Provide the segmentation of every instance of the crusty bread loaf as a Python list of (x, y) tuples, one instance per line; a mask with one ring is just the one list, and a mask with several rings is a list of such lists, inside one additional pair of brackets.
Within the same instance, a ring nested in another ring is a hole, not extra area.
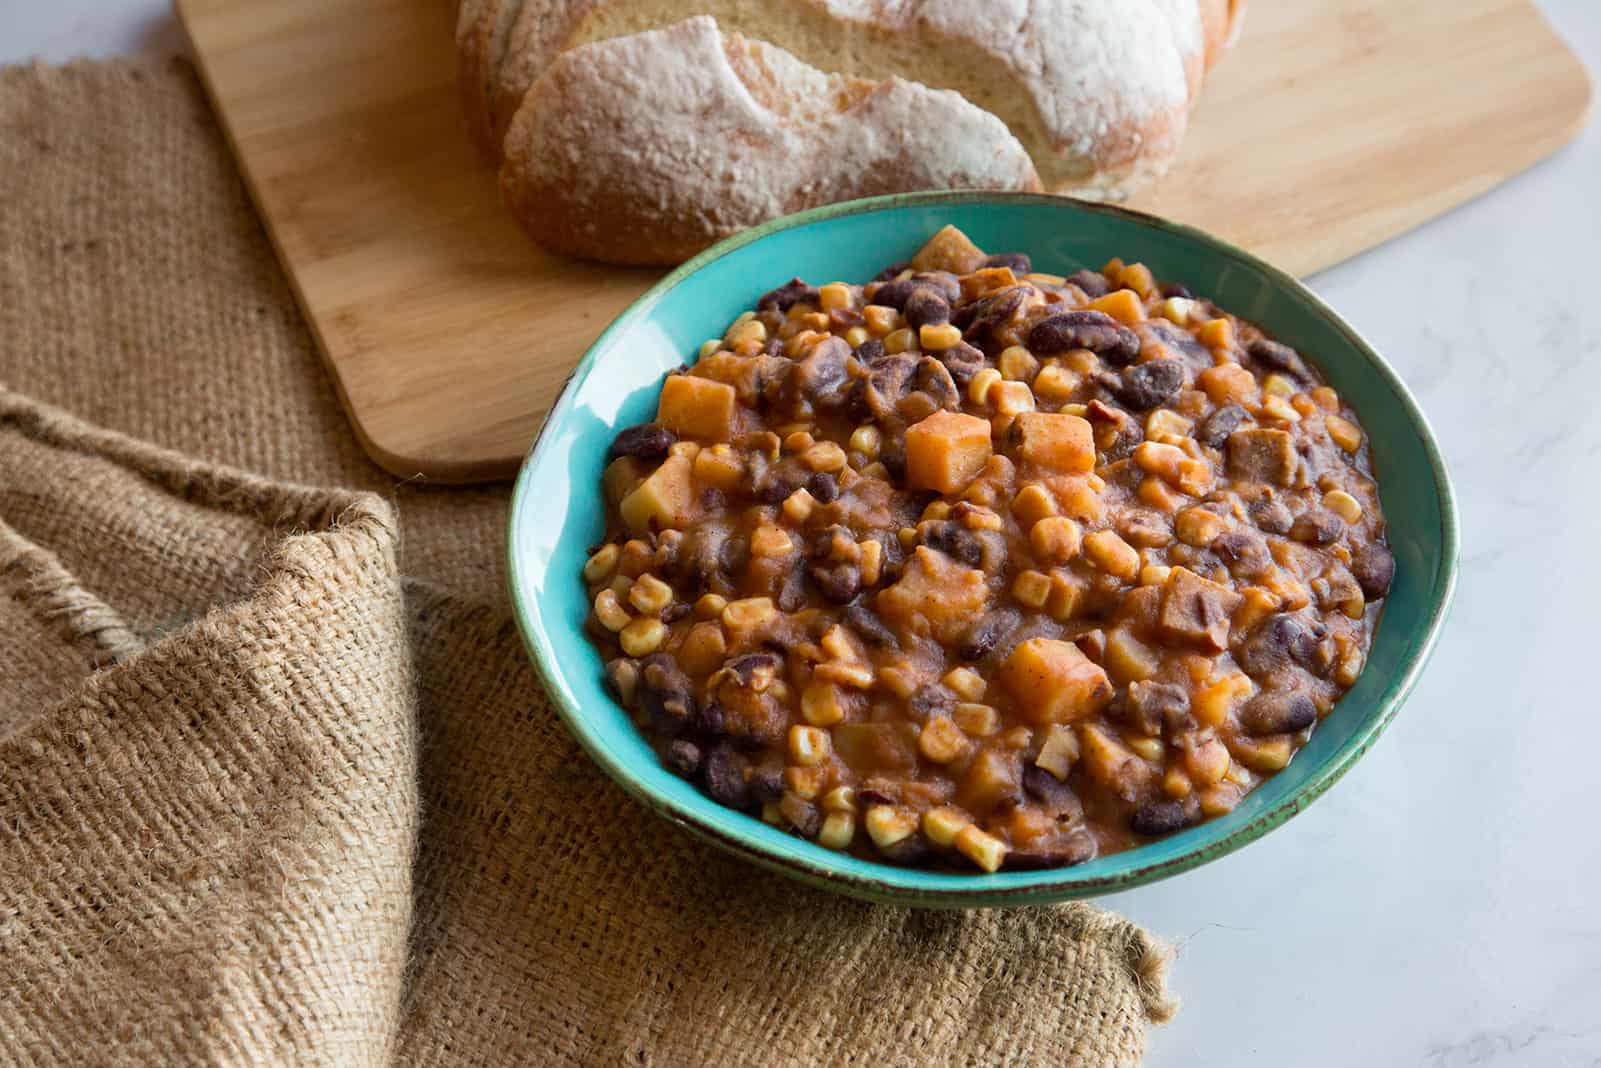
[(504, 130), (530, 87), (563, 49), (674, 23), (691, 14), (711, 14), (723, 29), (775, 44), (818, 69), (877, 79), (892, 76), (952, 90), (1002, 119), (1030, 153), (1047, 188), (1103, 196), (1119, 196), (1165, 170), (1180, 145), (1187, 113), (1217, 39), (1226, 37), (1238, 8), (1233, 0), (1016, 0), (985, 4), (974, 0), (525, 0), (515, 20), (495, 79), (489, 123)]
[(458, 8), (456, 29), (457, 83), (469, 131), (475, 143), (487, 158), (498, 161), (502, 152), (501, 144), (504, 128), (495, 122), (493, 104), (498, 72), (504, 58), (515, 22), (523, 7), (523, 0), (463, 0)]
[(1040, 184), (1027, 154), (1000, 121), (956, 95), (893, 78), (878, 83), (816, 71), (776, 47), (721, 32), (713, 18), (698, 16), (661, 29), (596, 42), (563, 52), (527, 94), (506, 138), (501, 183), (505, 202), (537, 242), (562, 253), (623, 263), (676, 263), (724, 236), (780, 215), (833, 201), (906, 190), (958, 187), (1037, 190)]

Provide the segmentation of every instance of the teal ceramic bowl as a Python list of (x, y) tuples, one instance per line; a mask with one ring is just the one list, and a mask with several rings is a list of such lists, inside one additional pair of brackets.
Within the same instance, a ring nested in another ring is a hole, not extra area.
[[(815, 886), (863, 898), (927, 906), (992, 906), (1050, 902), (1120, 890), (1177, 874), (1237, 849), (1284, 822), (1328, 789), (1371, 745), (1400, 708), (1429, 656), (1451, 600), (1457, 565), (1456, 515), (1446, 469), (1426, 420), (1402, 382), (1371, 346), (1298, 281), (1240, 250), (1193, 229), (1121, 209), (1037, 194), (928, 193), (856, 201), (789, 216), (729, 239), (673, 271), (618, 318), (583, 357), (549, 416), (517, 482), (509, 527), (509, 570), (513, 604), (530, 653), (560, 716), (588, 753), (627, 793), (664, 818), (752, 862)], [(986, 250), (1028, 252), (1037, 270), (1065, 274), (1118, 257), (1147, 264), (1159, 279), (1180, 281), (1303, 351), (1355, 407), (1370, 435), (1397, 572), (1366, 671), (1287, 768), (1256, 789), (1234, 812), (1133, 850), (1060, 870), (966, 874), (898, 868), (830, 851), (715, 803), (666, 769), (603, 686), (603, 662), (582, 631), (588, 605), (579, 570), (604, 528), (599, 482), (615, 430), (653, 417), (659, 381), (763, 293), (797, 275), (813, 282), (867, 280), (889, 262), (905, 259), (946, 223), (957, 225)]]

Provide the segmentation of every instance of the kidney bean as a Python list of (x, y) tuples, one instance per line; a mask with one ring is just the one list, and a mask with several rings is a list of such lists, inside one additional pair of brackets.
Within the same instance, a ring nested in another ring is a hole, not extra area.
[(948, 303), (954, 304), (962, 298), (962, 292), (960, 282), (956, 275), (947, 271), (932, 271), (915, 274), (911, 280), (919, 285), (931, 288), (944, 297)]
[(1147, 802), (1137, 808), (1131, 817), (1130, 826), (1136, 833), (1153, 837), (1169, 834), (1188, 826), (1191, 820), (1182, 802), (1170, 800)]
[(1316, 508), (1304, 513), (1295, 519), (1289, 530), (1289, 537), (1297, 541), (1314, 545), (1326, 545), (1338, 540), (1344, 531), (1345, 523), (1341, 518), (1321, 508)]
[(1043, 319), (1032, 327), (1028, 336), (1028, 347), (1038, 354), (1055, 354), (1077, 349), (1086, 349), (1096, 353), (1108, 362), (1117, 365), (1129, 363), (1139, 354), (1139, 336), (1110, 316), (1098, 311), (1084, 310), (1056, 314)]
[(923, 529), (922, 543), (928, 547), (945, 553), (968, 567), (978, 568), (983, 560), (984, 547), (976, 532), (959, 523), (947, 519), (928, 523)]
[(1149, 736), (1160, 736), (1169, 725), (1181, 730), (1195, 723), (1189, 712), (1188, 692), (1182, 687), (1171, 684), (1137, 680), (1129, 685), (1123, 705), (1124, 718), (1129, 724)]
[(1111, 291), (1111, 284), (1101, 273), (1089, 270), (1080, 270), (1067, 278), (1068, 282), (1078, 286), (1086, 295), (1092, 299), (1103, 296)]
[(1020, 613), (1013, 609), (1003, 608), (992, 612), (979, 621), (960, 639), (956, 650), (959, 656), (970, 661), (977, 661), (988, 655), (1004, 638), (1018, 627), (1022, 621)]
[(1186, 286), (1179, 283), (1165, 283), (1160, 286), (1159, 291), (1164, 298), (1194, 298), (1194, 293)]
[(1325, 657), (1321, 651), (1328, 631), (1323, 624), (1285, 613), (1278, 613), (1259, 623), (1237, 653), (1237, 658), (1246, 674), (1256, 678), (1264, 677), (1294, 662), (1312, 668), (1322, 663)]
[(1009, 850), (1003, 862), (1003, 868), (1007, 870), (1035, 870), (1075, 865), (1093, 858), (1097, 851), (1093, 837), (1084, 829), (1078, 829), (1060, 838), (1059, 842), (1046, 846), (1032, 845), (1027, 848)]
[(764, 766), (754, 770), (750, 776), (747, 786), (752, 802), (758, 805), (777, 802), (783, 797), (785, 789), (782, 768), (773, 766)]
[(826, 472), (817, 472), (808, 480), (806, 487), (813, 497), (821, 503), (828, 504), (836, 500), (840, 493), (837, 476)]
[(897, 648), (899, 643), (895, 635), (871, 609), (861, 602), (856, 602), (846, 607), (843, 613), (845, 621), (857, 635), (870, 645), (882, 648)]
[(859, 566), (853, 563), (823, 563), (813, 562), (808, 567), (808, 573), (813, 583), (826, 599), (837, 604), (844, 604), (854, 600), (861, 590), (861, 576)]
[(1257, 736), (1297, 732), (1314, 724), (1318, 720), (1316, 706), (1309, 697), (1300, 692), (1266, 691), (1251, 698), (1242, 708), (1239, 715), (1241, 727), (1250, 735)]
[(1299, 354), (1290, 346), (1261, 337), (1247, 345), (1247, 351), (1250, 356), (1267, 366), (1297, 376), (1306, 374), (1306, 367)]
[(1067, 784), (1036, 764), (1029, 762), (1023, 769), (1021, 780), (1024, 793), (1046, 808), (1049, 813), (1057, 818), (1076, 816), (1082, 812), (1082, 805), (1074, 792)]
[(992, 331), (1010, 322), (1025, 302), (1029, 289), (1024, 286), (1013, 286), (989, 297), (965, 305), (953, 314), (951, 321), (964, 331), (968, 341), (981, 344), (987, 341)]
[(798, 278), (794, 278), (789, 282), (768, 292), (758, 299), (757, 311), (765, 310), (770, 308), (786, 312), (795, 304), (804, 301), (815, 303), (820, 299), (817, 289), (808, 285)]
[(744, 774), (748, 761), (726, 742), (715, 745), (705, 756), (701, 770), (703, 783), (708, 794), (719, 803), (735, 809), (744, 810), (750, 805), (751, 800), (749, 787)]
[(876, 847), (879, 853), (887, 859), (900, 864), (916, 864), (926, 859), (929, 853), (928, 842), (919, 834), (915, 833), (887, 847)]
[(1032, 272), (1031, 258), (1027, 254), (1014, 252), (994, 254), (987, 257), (983, 266), (992, 268), (1003, 267), (1010, 268), (1017, 277)]
[(776, 600), (776, 604), (780, 611), (790, 613), (799, 611), (806, 606), (806, 582), (807, 568), (798, 560), (786, 574), (780, 586)]
[(1282, 535), (1288, 532), (1293, 524), (1294, 518), (1288, 507), (1282, 502), (1272, 497), (1266, 497), (1251, 503), (1248, 510), (1253, 521), (1258, 528), (1267, 533)]
[(948, 323), (950, 319), (950, 306), (943, 296), (930, 287), (918, 286), (904, 300), (903, 313), (909, 325), (915, 329), (927, 325), (938, 325)]
[(1230, 434), (1237, 429), (1250, 417), (1248, 413), (1240, 404), (1228, 403), (1217, 409), (1202, 422), (1196, 434), (1197, 440), (1210, 447), (1219, 448), (1224, 446)]
[(1355, 557), (1351, 567), (1352, 573), (1366, 597), (1371, 600), (1381, 598), (1387, 595), (1395, 573), (1395, 559), (1390, 549), (1381, 544), (1371, 544), (1363, 548)]
[(668, 747), (666, 755), (666, 762), (671, 770), (683, 777), (692, 779), (700, 770), (703, 758), (701, 747), (691, 740), (679, 738), (673, 741)]
[(815, 344), (805, 358), (792, 363), (783, 392), (792, 400), (798, 399), (808, 401), (824, 411), (843, 404), (845, 397), (843, 388), (848, 382), (848, 363), (852, 354), (850, 347), (842, 338), (830, 336)]
[(672, 431), (651, 423), (626, 428), (619, 432), (612, 442), (610, 451), (612, 456), (630, 456), (642, 459), (658, 459), (665, 456), (672, 445), (676, 443), (678, 437)]
[(971, 380), (985, 365), (984, 354), (972, 345), (962, 341), (939, 353), (935, 356), (945, 367), (957, 388), (965, 388)]
[(938, 684), (926, 684), (918, 688), (908, 700), (908, 710), (914, 718), (921, 721), (937, 715), (945, 714), (954, 709), (956, 702), (955, 695), (943, 686)]
[(1125, 368), (1112, 387), (1118, 399), (1136, 411), (1149, 410), (1174, 398), (1184, 386), (1185, 370), (1182, 361), (1171, 358), (1160, 358)]
[(874, 276), (873, 281), (881, 282), (888, 281), (894, 278), (910, 266), (910, 261), (899, 261), (888, 266)]

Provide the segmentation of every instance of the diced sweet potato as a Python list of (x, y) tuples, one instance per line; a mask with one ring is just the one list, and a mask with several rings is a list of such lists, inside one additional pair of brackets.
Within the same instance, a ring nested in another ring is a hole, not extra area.
[(1084, 419), (1074, 415), (1058, 413), (1026, 412), (1016, 416), (1010, 432), (1022, 460), (1066, 474), (1087, 473), (1094, 469), (1095, 450), (1091, 425)]
[(1018, 704), (1020, 715), (1035, 723), (1070, 722), (1101, 711), (1112, 698), (1112, 687), (1105, 671), (1087, 658), (1074, 643), (1037, 637), (1020, 642), (1001, 665), (998, 678)]
[(1120, 683), (1125, 684), (1149, 679), (1155, 676), (1161, 667), (1161, 660), (1155, 651), (1135, 637), (1128, 627), (1116, 627), (1107, 633), (1103, 661), (1111, 675)]
[(644, 533), (652, 529), (677, 528), (684, 526), (691, 517), (695, 502), (691, 460), (682, 455), (671, 455), (622, 501), (619, 508), (622, 517), (633, 533)]
[(876, 607), (880, 617), (898, 629), (912, 633), (931, 634), (943, 642), (953, 641), (965, 631), (988, 605), (989, 589), (982, 571), (966, 567), (947, 554), (920, 545), (904, 568), (899, 581), (877, 594)]
[(681, 436), (721, 442), (730, 440), (733, 436), (736, 411), (736, 391), (731, 385), (692, 375), (674, 374), (665, 379), (660, 396), (657, 422)]
[(1227, 467), (1230, 478), (1287, 486), (1292, 483), (1296, 467), (1296, 456), (1290, 435), (1284, 430), (1254, 428), (1233, 431), (1227, 442)]
[(1146, 319), (1144, 307), (1138, 295), (1130, 289), (1117, 289), (1090, 302), (1088, 306), (1090, 310), (1100, 311), (1125, 324), (1132, 324)]
[(1173, 567), (1162, 589), (1161, 603), (1156, 622), (1157, 631), (1167, 638), (1191, 644), (1209, 652), (1217, 653), (1227, 649), (1232, 616), (1244, 601), (1240, 594), (1226, 587), (1203, 578), (1183, 567)]
[(951, 225), (946, 225), (928, 240), (925, 244), (912, 258), (911, 265), (915, 271), (929, 271), (944, 270), (960, 275), (976, 271), (984, 265), (986, 256), (962, 231)]
[(906, 466), (908, 485), (914, 489), (932, 490), (945, 494), (957, 493), (978, 476), (992, 456), (991, 427), (988, 421), (969, 415), (941, 410), (911, 426), (905, 433)]
[(1045, 479), (1045, 485), (1051, 492), (1061, 514), (1082, 522), (1099, 522), (1105, 515), (1105, 501), (1091, 483), (1088, 475), (1062, 475)]
[(1018, 753), (994, 748), (984, 748), (973, 758), (963, 778), (958, 798), (964, 808), (973, 813), (985, 813), (1001, 801), (1021, 796), (1021, 759)]
[(1103, 727), (1093, 724), (1084, 724), (1079, 727), (1083, 768), (1091, 779), (1126, 801), (1134, 801), (1154, 777), (1154, 769), (1134, 754), (1132, 750)]

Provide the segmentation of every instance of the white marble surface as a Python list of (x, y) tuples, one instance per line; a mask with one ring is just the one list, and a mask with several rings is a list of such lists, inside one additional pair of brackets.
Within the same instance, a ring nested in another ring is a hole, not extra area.
[[(1601, 658), (1601, 572), (1592, 543), (1601, 524), (1601, 126), (1594, 121), (1574, 146), (1484, 198), (1313, 280), (1315, 288), (1378, 344), (1418, 394), (1443, 444), (1456, 483), (1462, 520), (1463, 572), (1455, 609), (1431, 666), (1396, 724), (1354, 770), (1307, 812), (1246, 850), (1172, 881), (1115, 896), (1105, 902), (1180, 944), (1173, 980), (1186, 1008), (1153, 1038), (1152, 1066), (1269, 1065), (1601, 1066), (1601, 834), (1588, 818), (1601, 812), (1601, 688), (1587, 673)], [(160, 0), (0, 0), (0, 61), (179, 49), (183, 38)], [(1593, 71), (1601, 71), (1601, 1), (1542, 0), (1541, 6)]]

